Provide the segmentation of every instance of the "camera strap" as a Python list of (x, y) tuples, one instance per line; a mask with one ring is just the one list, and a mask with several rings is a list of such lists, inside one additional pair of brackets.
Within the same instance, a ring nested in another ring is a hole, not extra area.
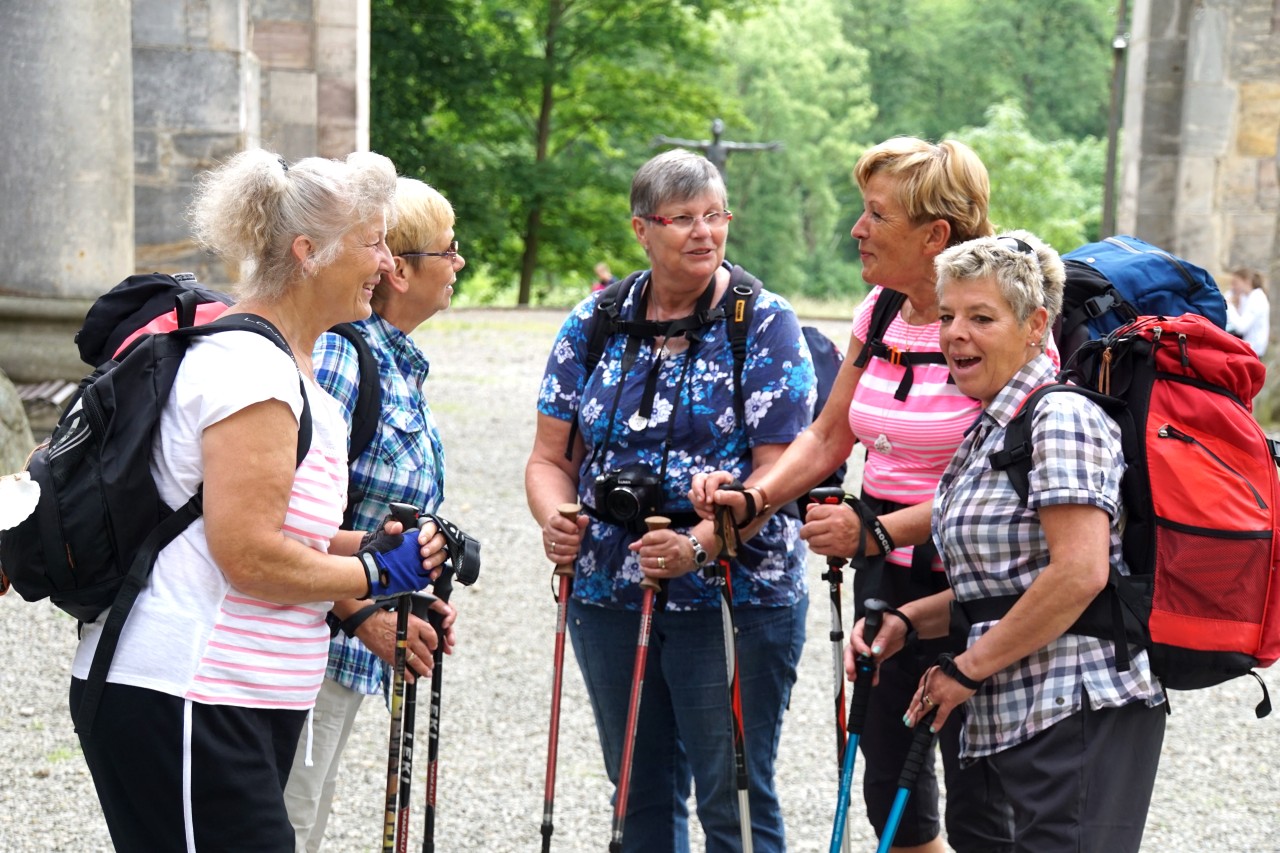
[[(642, 425), (629, 424), (637, 432), (651, 419), (657, 391), (657, 382), (665, 357), (665, 351), (657, 351), (656, 338), (686, 337), (689, 341), (672, 405), (672, 411), (663, 440), (659, 478), (664, 483), (671, 438), (682, 391), (686, 384), (690, 367), (702, 338), (699, 330), (725, 316), (723, 308), (710, 309), (716, 282), (714, 273), (700, 296), (693, 313), (685, 317), (664, 321), (618, 321), (617, 331), (626, 335), (627, 340), (620, 366), (621, 372), (607, 424), (604, 442), (594, 451), (585, 469), (590, 471), (598, 455), (607, 460), (607, 451), (611, 442), (624, 386), (638, 356), (641, 343), (646, 342), (655, 352), (653, 362), (646, 377), (639, 408), (631, 420)], [(650, 282), (646, 282), (636, 301), (634, 312), (641, 317), (646, 314)]]

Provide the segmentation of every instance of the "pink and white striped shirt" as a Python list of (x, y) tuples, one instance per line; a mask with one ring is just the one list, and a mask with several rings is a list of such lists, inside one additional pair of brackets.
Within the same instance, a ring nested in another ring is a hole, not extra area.
[[(330, 635), (324, 617), (332, 602), (281, 605), (255, 598), (234, 588), (209, 555), (201, 517), (163, 551), (124, 628), (108, 680), (148, 688), (208, 704), (305, 710), (312, 706), (324, 676)], [(298, 371), (287, 355), (267, 339), (249, 332), (228, 332), (197, 340), (184, 359), (160, 425), (151, 467), (162, 496), (172, 507), (184, 503), (203, 479), (200, 439), (205, 428), (250, 405), (272, 398), (288, 403), (297, 418), (303, 409)], [(283, 535), (324, 553), (341, 522), (346, 492), (346, 423), (336, 402), (316, 384), (306, 382), (313, 427), (310, 449), (297, 470), (281, 528)], [(100, 625), (88, 625), (72, 670), (77, 677), (86, 677)]]
[[(946, 364), (913, 365), (913, 383), (905, 401), (893, 398), (906, 369), (883, 358), (870, 358), (859, 381), (848, 413), (851, 430), (868, 451), (863, 471), (863, 488), (868, 495), (901, 504), (912, 505), (931, 500), (940, 478), (967, 430), (981, 411), (981, 403), (962, 394), (950, 380)], [(896, 313), (884, 335), (884, 342), (901, 350), (922, 353), (939, 353), (939, 322), (917, 327), (908, 324)], [(883, 290), (876, 286), (854, 312), (853, 334), (865, 344), (875, 304)], [(909, 567), (912, 551), (911, 546), (897, 548), (886, 561)]]

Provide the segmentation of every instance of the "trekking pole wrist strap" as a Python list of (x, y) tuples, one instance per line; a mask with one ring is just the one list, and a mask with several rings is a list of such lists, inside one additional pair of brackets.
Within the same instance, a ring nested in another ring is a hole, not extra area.
[[(892, 537), (880, 520), (866, 503), (854, 495), (845, 494), (844, 501), (854, 512), (858, 517), (864, 530), (874, 538), (882, 554), (886, 556), (897, 548)], [(862, 555), (853, 555), (857, 558)]]
[(345, 619), (339, 621), (338, 628), (349, 638), (355, 638), (357, 630), (371, 617), (380, 610), (386, 609), (387, 604), (382, 602), (375, 602), (367, 605), (358, 610)]
[(883, 612), (887, 615), (892, 615), (898, 618), (904, 623), (906, 630), (904, 642), (904, 647), (908, 647), (914, 644), (918, 638), (918, 634), (912, 621), (903, 613), (899, 609), (889, 608)]
[(954, 659), (954, 655), (950, 653), (942, 653), (937, 657), (936, 665), (943, 674), (970, 690), (975, 691), (982, 687), (983, 681), (972, 679), (960, 670)]

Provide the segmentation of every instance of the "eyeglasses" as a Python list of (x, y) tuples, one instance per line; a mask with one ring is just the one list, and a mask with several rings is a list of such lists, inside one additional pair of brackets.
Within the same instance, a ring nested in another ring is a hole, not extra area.
[(726, 209), (709, 213), (702, 216), (680, 215), (673, 217), (668, 217), (655, 214), (644, 215), (639, 218), (681, 231), (690, 231), (699, 222), (705, 223), (709, 228), (714, 229), (726, 226), (733, 217), (732, 212)]
[(457, 240), (453, 240), (449, 245), (447, 250), (439, 252), (431, 252), (427, 251), (417, 252), (408, 252), (400, 253), (400, 257), (415, 257), (419, 256), (430, 257), (443, 257), (451, 260), (457, 257), (459, 245)]

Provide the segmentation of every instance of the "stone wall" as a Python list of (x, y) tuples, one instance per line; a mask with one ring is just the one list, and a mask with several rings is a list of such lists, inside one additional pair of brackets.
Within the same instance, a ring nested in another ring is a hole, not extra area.
[(1277, 214), (1280, 209), (1276, 175), (1277, 132), (1280, 128), (1280, 38), (1276, 0), (1139, 0), (1134, 4), (1128, 57), (1119, 230), (1135, 234), (1170, 249), (1206, 267), (1223, 282), (1229, 270), (1242, 264), (1267, 270), (1276, 251)]
[(368, 147), (369, 0), (44, 0), (0, 3), (0, 114), (11, 118), (0, 137), (0, 297), (0, 369), (17, 382), (80, 378), (84, 371), (71, 341), (91, 300), (133, 272), (192, 270), (211, 285), (227, 287), (237, 274), (192, 245), (186, 214), (196, 175), (242, 149), (261, 144), (294, 159), (315, 155), (339, 157)]

